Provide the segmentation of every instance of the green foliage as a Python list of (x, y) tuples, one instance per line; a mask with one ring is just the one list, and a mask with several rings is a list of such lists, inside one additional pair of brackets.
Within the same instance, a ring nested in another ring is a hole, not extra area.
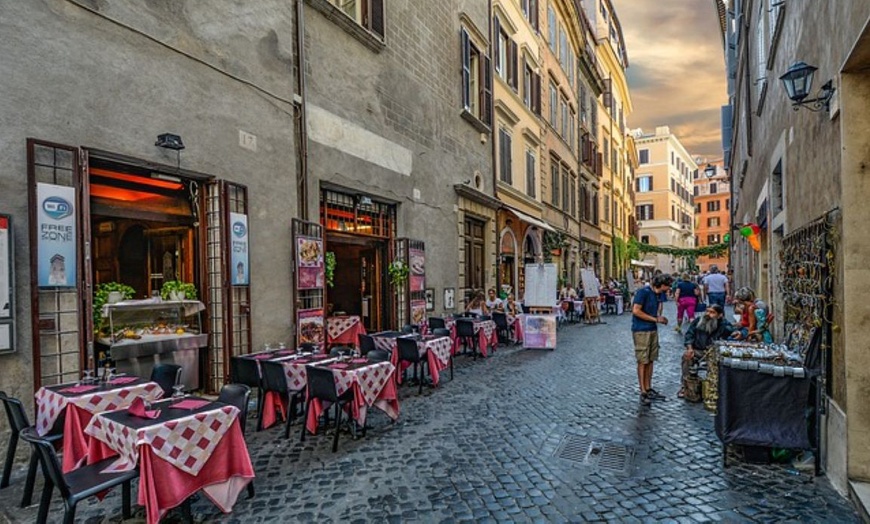
[(113, 292), (121, 292), (123, 296), (122, 300), (131, 299), (135, 297), (135, 290), (130, 286), (116, 282), (108, 282), (97, 285), (94, 295), (92, 307), (94, 326), (94, 331), (99, 332), (102, 327), (103, 320), (102, 313), (103, 306), (108, 302), (109, 294)]
[(556, 250), (560, 250), (568, 247), (568, 240), (565, 234), (561, 232), (555, 232), (545, 231), (542, 240), (542, 248), (544, 260), (547, 263), (552, 262), (552, 251)]
[(394, 286), (399, 287), (405, 283), (409, 277), (410, 271), (409, 266), (402, 261), (396, 260), (388, 266), (388, 271), (391, 283)]
[(334, 252), (325, 252), (325, 280), (328, 287), (332, 288), (334, 285), (334, 274), (336, 266), (336, 258)]
[(180, 281), (166, 281), (161, 288), (161, 298), (164, 300), (168, 300), (172, 292), (178, 293), (179, 292), (183, 292), (187, 300), (197, 300), (197, 291), (193, 284)]
[(703, 256), (720, 257), (726, 254), (730, 244), (723, 242), (723, 243), (706, 246), (698, 248), (673, 248), (644, 244), (632, 239), (631, 243), (635, 245), (640, 254), (651, 253), (669, 255), (675, 257), (693, 260), (698, 257)]

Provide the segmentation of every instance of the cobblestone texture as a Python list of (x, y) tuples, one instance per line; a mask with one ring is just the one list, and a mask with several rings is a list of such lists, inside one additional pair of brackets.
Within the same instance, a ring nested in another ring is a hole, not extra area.
[[(688, 404), (674, 397), (678, 388), (680, 344), (671, 328), (661, 328), (662, 354), (653, 385), (669, 399), (646, 408), (639, 405), (628, 315), (606, 318), (606, 326), (569, 325), (561, 330), (556, 352), (503, 347), (488, 360), (459, 359), (454, 383), (446, 373), (441, 386), (418, 396), (416, 387), (401, 387), (402, 416), (395, 425), (375, 410), (367, 437), (355, 440), (343, 434), (338, 453), (330, 453), (331, 439), (323, 434), (298, 442), (298, 424), (290, 440), (281, 439), (281, 427), (248, 435), (256, 474), (256, 498), (240, 500), (231, 515), (222, 515), (205, 497), (193, 505), (197, 521), (255, 524), (269, 522), (572, 522), (595, 521), (634, 522), (859, 522), (849, 502), (836, 493), (825, 478), (791, 474), (785, 467), (751, 465), (732, 459), (728, 470), (721, 467), (720, 445), (712, 429), (713, 417), (698, 404)], [(554, 456), (567, 435), (592, 436), (596, 441), (627, 445), (636, 450), (632, 466), (626, 474), (596, 469)], [(90, 523), (120, 520), (120, 497), (114, 493), (104, 501), (85, 503), (78, 512), (81, 520)], [(33, 522), (36, 507), (16, 511), (21, 471), (14, 487), (0, 492), (0, 505), (12, 522)], [(60, 503), (55, 497), (54, 519), (60, 519)]]

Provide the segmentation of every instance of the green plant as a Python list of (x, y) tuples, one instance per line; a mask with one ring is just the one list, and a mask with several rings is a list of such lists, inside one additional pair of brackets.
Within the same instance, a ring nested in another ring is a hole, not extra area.
[(93, 312), (94, 332), (100, 332), (103, 322), (102, 310), (104, 305), (108, 302), (109, 294), (113, 292), (120, 292), (123, 296), (122, 300), (131, 299), (135, 297), (135, 290), (130, 286), (116, 282), (106, 282), (98, 285), (95, 290), (92, 307)]
[(161, 288), (161, 298), (164, 300), (168, 300), (171, 293), (183, 292), (185, 296), (185, 299), (192, 300), (197, 300), (197, 291), (193, 284), (180, 281), (166, 281)]
[(409, 266), (402, 261), (398, 260), (391, 263), (388, 267), (388, 271), (390, 278), (391, 284), (397, 287), (401, 286), (407, 281), (410, 271)]
[(334, 273), (336, 266), (336, 260), (334, 252), (325, 252), (325, 280), (327, 285), (331, 288), (334, 286)]

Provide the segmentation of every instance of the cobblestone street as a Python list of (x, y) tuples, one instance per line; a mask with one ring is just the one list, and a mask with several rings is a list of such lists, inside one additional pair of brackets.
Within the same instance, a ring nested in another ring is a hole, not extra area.
[[(441, 387), (418, 396), (416, 387), (401, 387), (402, 416), (395, 425), (379, 412), (370, 417), (368, 436), (355, 441), (343, 434), (338, 453), (330, 453), (331, 437), (321, 434), (299, 443), (297, 423), (290, 440), (283, 440), (279, 427), (248, 436), (256, 473), (256, 498), (239, 500), (232, 515), (223, 516), (204, 496), (193, 506), (197, 521), (246, 522), (511, 522), (650, 521), (855, 522), (858, 518), (847, 501), (838, 495), (825, 478), (796, 473), (785, 466), (755, 466), (733, 460), (730, 468), (722, 469), (719, 443), (713, 431), (713, 417), (699, 404), (688, 404), (674, 397), (678, 389), (680, 344), (671, 327), (662, 328), (662, 354), (653, 385), (669, 399), (648, 407), (639, 406), (628, 314), (606, 318), (606, 326), (568, 325), (560, 331), (556, 352), (502, 348), (488, 360), (459, 359), (454, 382), (445, 374)], [(84, 503), (78, 515), (89, 523), (120, 520), (120, 496), (114, 493), (102, 503)], [(603, 455), (595, 467), (558, 457), (566, 439), (588, 446), (589, 439), (598, 443)], [(14, 488), (0, 492), (0, 504), (12, 522), (32, 522), (37, 507), (15, 510), (21, 482), (19, 477)], [(609, 456), (609, 450), (626, 451), (626, 455)], [(55, 519), (60, 503), (55, 495)]]

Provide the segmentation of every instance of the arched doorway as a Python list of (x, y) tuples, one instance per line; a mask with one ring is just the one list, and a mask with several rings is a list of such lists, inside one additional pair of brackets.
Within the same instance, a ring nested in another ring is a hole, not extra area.
[(542, 252), (542, 248), (540, 232), (536, 227), (530, 227), (525, 233), (523, 241), (523, 268), (520, 268), (519, 279), (519, 293), (517, 298), (524, 295), (524, 264), (535, 264), (541, 258)]
[(516, 293), (518, 277), (517, 272), (518, 268), (517, 253), (518, 248), (515, 235), (510, 228), (505, 227), (501, 234), (499, 252), (499, 285), (501, 290), (507, 293)]

